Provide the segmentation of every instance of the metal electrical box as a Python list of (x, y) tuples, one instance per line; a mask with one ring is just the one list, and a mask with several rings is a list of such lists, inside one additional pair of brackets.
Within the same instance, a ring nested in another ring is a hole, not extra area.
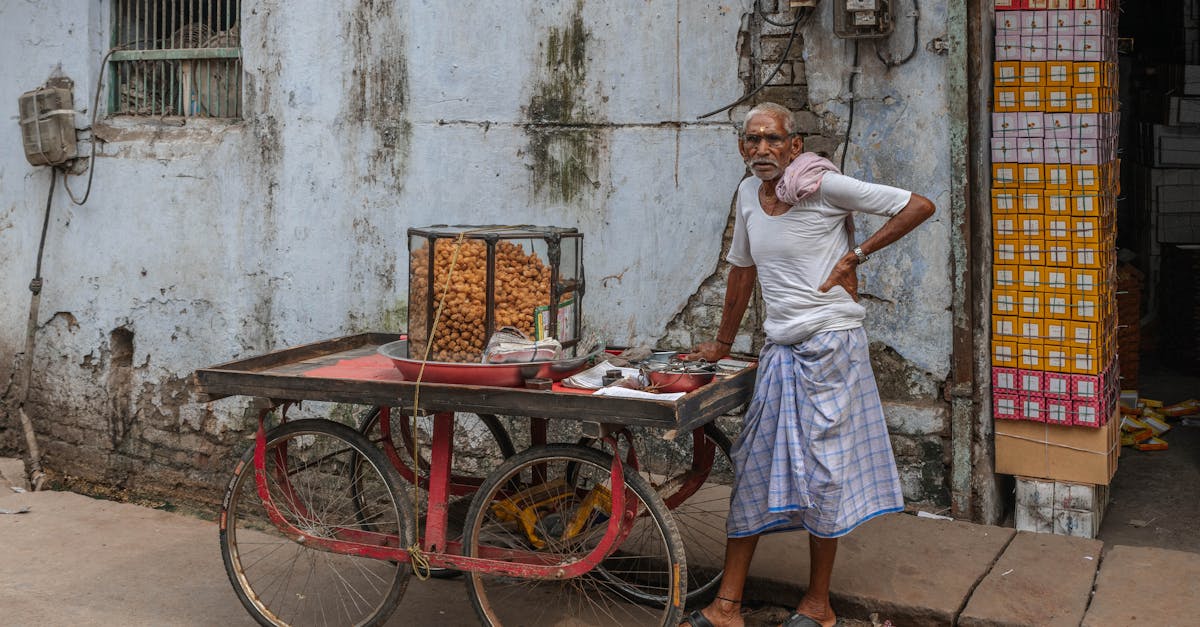
[(834, 33), (839, 37), (849, 39), (881, 38), (890, 36), (894, 28), (894, 22), (891, 4), (891, 0), (834, 0)]
[(74, 125), (73, 92), (70, 81), (55, 81), (19, 96), (19, 122), (25, 155), (31, 165), (60, 165), (76, 157), (76, 130)]

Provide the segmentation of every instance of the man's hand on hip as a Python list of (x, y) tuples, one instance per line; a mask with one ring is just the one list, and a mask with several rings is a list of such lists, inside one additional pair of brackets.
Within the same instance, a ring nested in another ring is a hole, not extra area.
[(856, 271), (857, 267), (857, 257), (851, 255), (841, 257), (824, 283), (819, 287), (819, 291), (823, 293), (827, 292), (835, 286), (841, 285), (854, 300), (859, 301), (857, 292), (858, 282)]

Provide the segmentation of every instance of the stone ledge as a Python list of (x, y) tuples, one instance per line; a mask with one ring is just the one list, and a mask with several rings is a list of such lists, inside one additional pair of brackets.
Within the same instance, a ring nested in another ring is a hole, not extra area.
[(1197, 591), (1200, 580), (1200, 554), (1147, 547), (1115, 546), (1104, 555), (1096, 582), (1094, 598), (1082, 622), (1082, 627), (1107, 627), (1113, 625), (1148, 625), (1152, 626), (1196, 624), (1200, 611), (1200, 595)]

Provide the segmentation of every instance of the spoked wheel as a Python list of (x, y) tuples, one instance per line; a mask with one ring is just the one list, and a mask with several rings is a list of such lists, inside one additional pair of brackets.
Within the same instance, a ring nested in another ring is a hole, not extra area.
[[(670, 511), (680, 531), (688, 561), (687, 601), (690, 606), (705, 602), (714, 594), (722, 576), (726, 538), (726, 523), (732, 479), (729, 438), (714, 424), (710, 423), (688, 435), (682, 434), (670, 441), (647, 429), (636, 429), (631, 436), (638, 463), (638, 473), (660, 496)], [(668, 599), (657, 595), (648, 595), (638, 585), (630, 585), (625, 590), (629, 598), (648, 604), (664, 604)], [(620, 581), (620, 574), (597, 568), (597, 573), (612, 577), (615, 584)], [(596, 445), (594, 440), (585, 438), (581, 443), (590, 446)]]
[[(632, 587), (647, 597), (678, 600), (685, 591), (686, 569), (683, 545), (674, 522), (661, 498), (637, 473), (626, 467), (624, 473), (626, 509), (634, 514), (623, 540), (600, 564), (606, 574), (590, 573), (560, 581), (527, 579), (467, 572), (468, 594), (482, 622), (487, 625), (548, 625), (553, 624), (621, 626), (677, 626), (681, 609), (676, 602), (654, 606), (630, 602), (628, 592)], [(553, 564), (572, 564), (587, 555), (604, 537), (610, 517), (624, 513), (611, 511), (611, 455), (598, 450), (566, 443), (534, 447), (509, 459), (489, 476), (472, 500), (464, 536), (463, 554), (477, 557), (489, 549), (531, 551)]]
[[(220, 544), (225, 568), (240, 601), (261, 625), (378, 625), (387, 620), (399, 602), (410, 577), (409, 564), (329, 552), (291, 540), (270, 520), (258, 491), (252, 445), (237, 467), (225, 493), (220, 520)], [(270, 501), (287, 523), (312, 537), (405, 548), (413, 542), (413, 516), (398, 476), (382, 453), (351, 428), (326, 420), (299, 420), (281, 425), (267, 432), (265, 474)], [(352, 499), (352, 483), (359, 496)]]
[[(483, 477), (501, 460), (512, 456), (516, 452), (508, 433), (496, 415), (456, 412), (453, 433), (450, 497), (446, 537), (453, 542), (460, 539), (470, 497), (483, 481)], [(407, 483), (416, 480), (417, 490), (409, 483), (403, 488), (417, 509), (420, 523), (424, 523), (428, 506), (428, 486), (433, 416), (417, 417), (415, 440), (412, 425), (413, 418), (397, 408), (374, 407), (364, 417), (359, 428), (360, 433), (379, 446)], [(430, 568), (429, 575), (438, 578), (451, 578), (461, 574), (457, 570), (445, 568)]]

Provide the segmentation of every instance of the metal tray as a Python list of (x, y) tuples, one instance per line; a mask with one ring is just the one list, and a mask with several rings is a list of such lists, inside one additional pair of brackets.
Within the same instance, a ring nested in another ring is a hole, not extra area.
[(501, 364), (429, 362), (408, 358), (408, 340), (398, 340), (380, 346), (376, 351), (391, 360), (407, 382), (419, 380), (424, 383), (439, 383), (507, 387), (524, 387), (526, 379), (545, 378), (558, 381), (581, 371), (589, 365), (591, 359), (602, 352), (602, 347), (585, 356), (559, 360)]

